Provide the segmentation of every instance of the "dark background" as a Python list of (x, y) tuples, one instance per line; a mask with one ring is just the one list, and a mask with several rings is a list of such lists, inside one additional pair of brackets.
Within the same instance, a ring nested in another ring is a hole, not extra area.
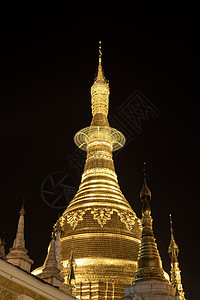
[(110, 82), (110, 114), (117, 115), (118, 109), (131, 94), (138, 90), (158, 109), (159, 115), (155, 118), (142, 122), (141, 131), (116, 157), (115, 163), (121, 189), (139, 217), (141, 216), (141, 207), (139, 196), (142, 184), (142, 162), (147, 161), (148, 184), (152, 192), (152, 215), (154, 219), (154, 230), (165, 271), (170, 272), (170, 262), (167, 251), (170, 240), (169, 223), (169, 213), (172, 213), (175, 238), (180, 250), (179, 260), (182, 273), (182, 280), (187, 299), (199, 299), (199, 230), (199, 151), (198, 147), (199, 141), (199, 86), (199, 18), (195, 7), (190, 6), (164, 7), (148, 7), (145, 3), (128, 7), (125, 3), (116, 2), (111, 6), (101, 3), (80, 7), (77, 1), (73, 7), (53, 5), (33, 7), (15, 6), (1, 8), (1, 25), (0, 29), (1, 47), (0, 109), (1, 195), (0, 235), (6, 237), (6, 252), (11, 247), (15, 236), (23, 195), (25, 195), (26, 219), (25, 231), (26, 245), (30, 256), (35, 262), (33, 268), (40, 266), (44, 261), (53, 225), (57, 218), (59, 210), (51, 208), (41, 198), (41, 185), (47, 175), (53, 172), (62, 171), (75, 175), (76, 171), (69, 166), (68, 159), (76, 150), (73, 140), (75, 133), (82, 128), (89, 126), (91, 120), (90, 99), (90, 90), (97, 68), (98, 54), (98, 40), (102, 40), (103, 62), (105, 73)]

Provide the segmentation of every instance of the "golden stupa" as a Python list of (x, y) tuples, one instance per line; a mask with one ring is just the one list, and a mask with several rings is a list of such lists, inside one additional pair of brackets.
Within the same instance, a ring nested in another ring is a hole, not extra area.
[(63, 271), (66, 283), (69, 279), (69, 266), (72, 253), (75, 262), (73, 271), (75, 279), (76, 295), (77, 299), (118, 299), (124, 295), (124, 287), (132, 284), (137, 268), (137, 262), (141, 239), (141, 222), (125, 198), (120, 189), (115, 171), (112, 155), (112, 152), (124, 146), (125, 138), (122, 133), (110, 127), (107, 119), (109, 102), (109, 84), (104, 75), (102, 67), (102, 61), (101, 43), (99, 43), (99, 62), (97, 75), (91, 88), (92, 121), (90, 126), (79, 131), (75, 136), (74, 140), (77, 146), (81, 149), (87, 151), (87, 157), (79, 188), (76, 194), (58, 221), (59, 225), (62, 228), (60, 238), (60, 256), (63, 267)]

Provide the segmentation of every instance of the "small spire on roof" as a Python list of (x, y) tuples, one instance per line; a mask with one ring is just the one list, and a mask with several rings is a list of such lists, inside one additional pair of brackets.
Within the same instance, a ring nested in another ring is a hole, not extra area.
[(30, 272), (31, 266), (33, 264), (33, 260), (31, 260), (27, 254), (28, 251), (27, 250), (25, 247), (24, 230), (24, 217), (25, 213), (24, 204), (24, 197), (22, 207), (20, 211), (20, 216), (19, 218), (17, 230), (16, 237), (13, 243), (13, 247), (9, 249), (9, 252), (6, 257), (7, 261), (29, 272)]
[(147, 280), (151, 279), (165, 281), (164, 271), (162, 267), (162, 263), (157, 246), (154, 236), (152, 224), (153, 220), (151, 216), (151, 210), (149, 202), (151, 198), (151, 193), (147, 185), (146, 180), (146, 172), (145, 165), (144, 163), (143, 174), (144, 178), (143, 187), (140, 195), (142, 203), (142, 233), (141, 246), (140, 253), (138, 261), (138, 269), (136, 275), (135, 281), (142, 280)]
[(99, 63), (101, 63), (102, 52), (101, 49), (101, 41), (99, 41)]
[(168, 250), (169, 255), (170, 253), (171, 259), (173, 256), (173, 260), (176, 260), (177, 262), (177, 258), (178, 256), (179, 250), (174, 238), (173, 232), (172, 221), (171, 214), (169, 214), (170, 221), (170, 225), (171, 239), (170, 244)]
[(151, 197), (151, 192), (147, 185), (146, 172), (146, 164), (144, 161), (143, 172), (143, 185), (142, 189), (140, 193), (140, 197), (143, 198), (141, 197), (148, 196), (150, 199)]
[(181, 281), (181, 272), (179, 268), (178, 256), (179, 250), (179, 249), (175, 241), (173, 233), (172, 221), (171, 214), (169, 215), (170, 219), (170, 225), (171, 239), (170, 244), (168, 250), (171, 260), (171, 281), (172, 285), (176, 288), (176, 295), (178, 295), (180, 300), (185, 300), (185, 298), (183, 288)]
[(64, 287), (63, 286), (64, 279), (59, 268), (59, 266), (58, 262), (56, 258), (56, 244), (55, 246), (56, 240), (56, 234), (54, 230), (53, 229), (52, 234), (51, 241), (49, 246), (47, 256), (44, 263), (44, 267), (42, 273), (39, 274), (38, 277), (51, 284), (60, 288)]

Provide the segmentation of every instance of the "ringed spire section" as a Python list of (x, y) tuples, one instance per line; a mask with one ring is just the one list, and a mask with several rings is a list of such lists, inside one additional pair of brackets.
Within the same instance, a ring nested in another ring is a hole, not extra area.
[(126, 140), (123, 134), (114, 128), (102, 126), (91, 126), (85, 128), (81, 130), (75, 135), (74, 140), (75, 144), (82, 150), (87, 151), (88, 147), (90, 147), (94, 145), (102, 145), (104, 144), (110, 147), (111, 151), (113, 152), (118, 150), (124, 146)]
[(91, 99), (92, 113), (93, 117), (96, 113), (100, 113), (105, 114), (106, 118), (108, 114), (109, 104), (109, 97), (110, 91), (109, 86), (109, 82), (105, 77), (102, 66), (102, 56), (101, 45), (101, 41), (99, 41), (99, 61), (97, 75), (92, 86), (91, 87)]

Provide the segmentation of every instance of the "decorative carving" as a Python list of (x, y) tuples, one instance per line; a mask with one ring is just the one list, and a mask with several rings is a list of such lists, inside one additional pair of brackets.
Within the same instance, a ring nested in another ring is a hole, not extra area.
[(143, 214), (142, 219), (142, 224), (143, 228), (148, 228), (146, 227), (151, 228), (152, 228), (153, 219), (152, 219), (151, 215), (147, 215)]
[(149, 236), (154, 237), (152, 228), (146, 227), (143, 228), (142, 236)]
[(137, 218), (136, 215), (132, 214), (129, 212), (124, 211), (120, 210), (117, 211), (120, 218), (121, 222), (125, 223), (126, 227), (129, 231), (131, 231), (133, 226), (134, 225)]
[(142, 224), (141, 219), (137, 218), (136, 219), (137, 224), (138, 222), (139, 227), (141, 230), (142, 232)]
[(145, 277), (146, 278), (148, 277), (153, 278), (151, 277), (162, 278), (163, 280), (164, 276), (164, 272), (162, 268), (158, 267), (146, 267), (138, 269), (136, 276), (136, 278), (141, 278)]
[[(106, 224), (108, 220), (111, 220), (111, 215), (115, 212), (119, 215), (121, 222), (123, 222), (128, 230), (131, 231), (135, 222), (139, 222), (138, 223), (141, 228), (141, 221), (137, 218), (135, 214), (121, 210), (115, 209), (116, 208), (100, 207), (95, 207), (91, 208), (87, 208), (83, 210), (78, 210), (74, 212), (73, 211), (66, 214), (65, 217), (67, 221), (68, 225), (69, 223), (74, 230), (79, 221), (83, 220), (83, 215), (84, 215), (86, 211), (90, 211), (93, 216), (94, 220), (97, 220), (100, 226), (102, 227)], [(61, 227), (63, 223), (63, 217), (61, 217), (60, 222)]]
[(98, 222), (102, 228), (105, 224), (106, 224), (107, 220), (111, 220), (111, 216), (113, 213), (113, 209), (108, 208), (104, 208), (100, 207), (102, 208), (94, 208), (91, 210), (91, 214), (93, 214), (93, 218), (98, 221)]
[[(7, 299), (12, 300), (16, 299), (16, 295), (13, 294), (24, 295), (31, 297), (32, 299), (39, 300), (48, 300), (47, 295), (45, 292), (45, 296), (41, 295), (40, 291), (39, 289), (35, 291), (31, 290), (31, 286), (27, 287), (23, 286), (23, 285), (13, 281), (7, 278), (0, 275), (0, 286), (2, 287), (0, 290), (0, 298), (3, 299)], [(44, 290), (43, 293), (44, 295)]]
[(70, 224), (73, 229), (74, 230), (78, 223), (78, 222), (83, 220), (83, 216), (85, 213), (85, 211), (83, 210), (78, 210), (74, 212), (70, 212), (66, 215), (67, 223)]

